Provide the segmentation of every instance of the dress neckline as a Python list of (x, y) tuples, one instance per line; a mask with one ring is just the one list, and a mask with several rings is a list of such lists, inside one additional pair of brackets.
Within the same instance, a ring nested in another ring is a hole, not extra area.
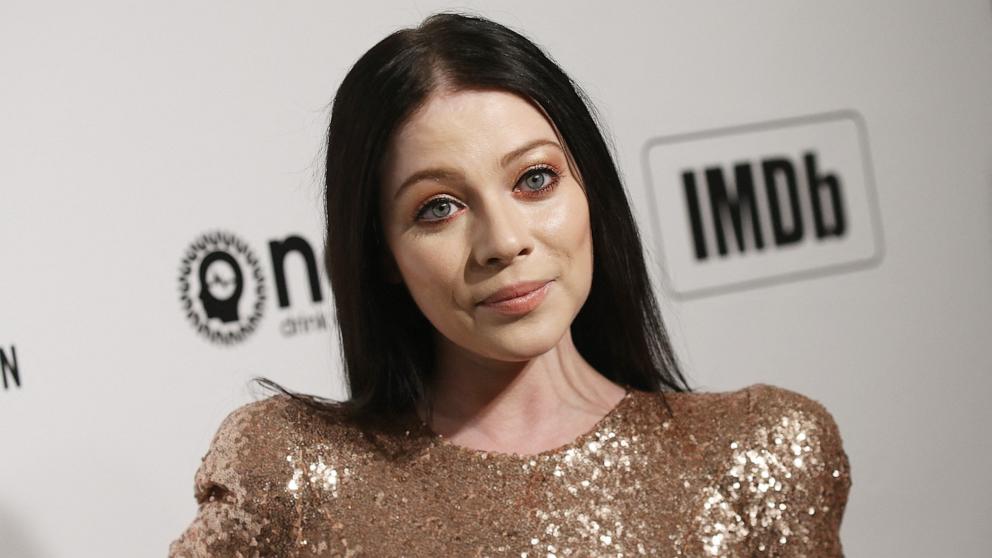
[(481, 459), (497, 459), (519, 461), (529, 461), (548, 458), (565, 453), (570, 450), (577, 449), (594, 440), (599, 432), (607, 428), (634, 399), (635, 390), (627, 387), (624, 396), (588, 430), (569, 442), (534, 454), (523, 454), (519, 453), (477, 449), (455, 444), (446, 437), (434, 432), (422, 419), (418, 420), (420, 427), (430, 438), (434, 447), (443, 448), (470, 458)]

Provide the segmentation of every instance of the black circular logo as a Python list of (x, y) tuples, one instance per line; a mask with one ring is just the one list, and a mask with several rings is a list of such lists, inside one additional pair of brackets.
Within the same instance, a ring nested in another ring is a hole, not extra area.
[(265, 282), (257, 257), (245, 242), (233, 234), (222, 231), (215, 231), (202, 235), (189, 245), (181, 261), (179, 280), (180, 301), (187, 318), (197, 331), (212, 342), (229, 345), (241, 342), (255, 330), (263, 314), (265, 298)]

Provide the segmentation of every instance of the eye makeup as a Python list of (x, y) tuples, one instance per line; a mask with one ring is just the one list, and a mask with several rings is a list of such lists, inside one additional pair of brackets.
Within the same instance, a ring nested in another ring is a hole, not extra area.
[[(517, 181), (518, 185), (534, 177), (543, 176), (547, 177), (539, 189), (530, 189), (525, 184), (522, 196), (529, 198), (543, 198), (550, 194), (559, 184), (563, 176), (557, 168), (547, 163), (541, 163), (528, 168)], [(453, 217), (457, 213), (449, 213), (445, 215), (438, 216), (434, 210), (464, 205), (453, 197), (446, 195), (432, 197), (418, 206), (412, 216), (413, 221), (430, 226), (442, 223)], [(430, 219), (424, 219), (425, 215), (433, 211), (438, 218)]]

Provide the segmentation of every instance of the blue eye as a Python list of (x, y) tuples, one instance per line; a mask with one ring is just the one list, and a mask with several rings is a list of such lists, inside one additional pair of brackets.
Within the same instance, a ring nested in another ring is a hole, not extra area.
[[(546, 195), (558, 185), (561, 176), (555, 169), (549, 166), (543, 165), (529, 170), (518, 180), (517, 184), (524, 184), (523, 195), (529, 197), (540, 197)], [(429, 224), (435, 224), (445, 221), (454, 215), (461, 203), (450, 197), (438, 197), (430, 200), (418, 209), (414, 217), (415, 220)]]
[(455, 203), (453, 199), (449, 198), (435, 198), (424, 205), (420, 211), (416, 215), (417, 219), (421, 219), (427, 221), (441, 221), (446, 219), (453, 214), (447, 210), (452, 208)]
[(550, 167), (540, 167), (529, 170), (520, 181), (532, 192), (539, 192), (554, 183), (559, 177), (557, 173)]

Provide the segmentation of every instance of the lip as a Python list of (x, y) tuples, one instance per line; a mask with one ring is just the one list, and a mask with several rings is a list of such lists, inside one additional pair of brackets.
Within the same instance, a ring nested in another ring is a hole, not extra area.
[(553, 280), (543, 280), (517, 283), (500, 289), (481, 302), (480, 306), (505, 314), (514, 315), (524, 314), (536, 308), (544, 299)]
[(488, 304), (507, 300), (519, 297), (534, 291), (540, 288), (551, 280), (538, 280), (536, 281), (527, 281), (513, 284), (502, 288), (496, 291), (484, 300), (479, 304)]

